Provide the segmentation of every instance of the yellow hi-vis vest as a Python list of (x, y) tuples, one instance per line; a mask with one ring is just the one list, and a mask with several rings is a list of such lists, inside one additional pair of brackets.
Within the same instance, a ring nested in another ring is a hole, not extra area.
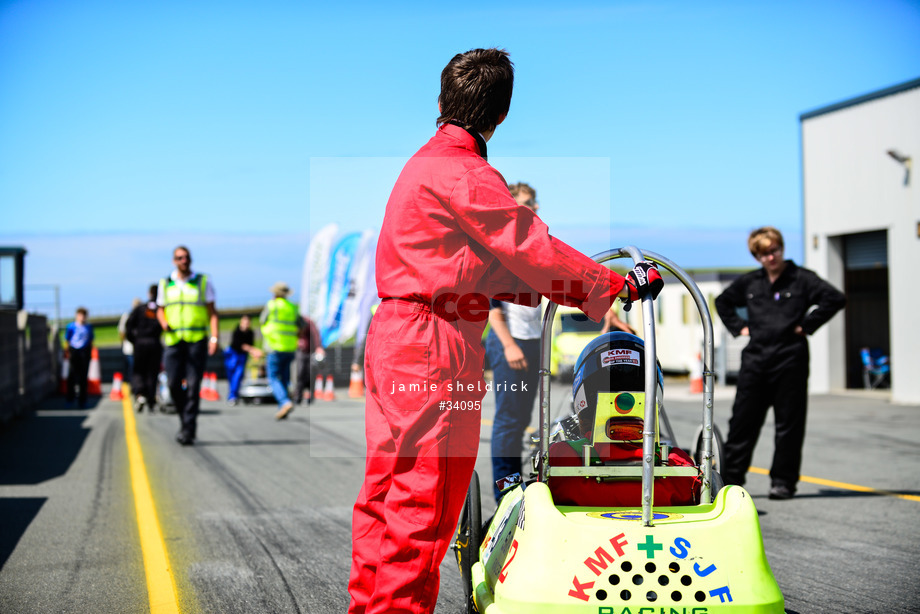
[(178, 283), (170, 278), (160, 279), (160, 294), (164, 299), (164, 310), (166, 320), (171, 330), (164, 331), (164, 341), (167, 346), (171, 346), (181, 341), (192, 343), (208, 337), (209, 317), (206, 300), (207, 275), (196, 274), (185, 283)]
[(298, 322), (298, 307), (285, 298), (277, 297), (268, 302), (266, 306), (267, 317), (261, 327), (261, 333), (270, 350), (277, 352), (294, 352), (297, 348)]

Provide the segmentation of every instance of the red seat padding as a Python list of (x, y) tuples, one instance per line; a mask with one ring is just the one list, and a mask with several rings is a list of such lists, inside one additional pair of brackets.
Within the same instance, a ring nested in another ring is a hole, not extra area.
[[(551, 476), (547, 482), (555, 504), (582, 507), (641, 507), (642, 479), (621, 479), (599, 482), (593, 477), (568, 476), (564, 477)], [(656, 477), (654, 487), (654, 506), (666, 506), (694, 505), (699, 502), (700, 478), (689, 476)], [(638, 446), (605, 444), (595, 449), (598, 461), (641, 461), (642, 449)], [(549, 466), (582, 466), (584, 462), (583, 455), (567, 442), (555, 442), (549, 447)], [(671, 450), (668, 459), (668, 466), (695, 466), (692, 458), (682, 450), (676, 448)]]

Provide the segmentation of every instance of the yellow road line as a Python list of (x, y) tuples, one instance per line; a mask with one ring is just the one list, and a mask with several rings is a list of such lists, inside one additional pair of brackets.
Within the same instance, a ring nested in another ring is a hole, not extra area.
[(139, 440), (137, 435), (135, 418), (131, 400), (130, 386), (124, 384), (122, 388), (123, 394), (123, 412), (132, 486), (144, 565), (151, 614), (179, 614), (176, 584), (171, 572), (165, 544), (160, 528)]
[[(876, 489), (864, 486), (807, 476), (800, 476), (800, 481), (820, 485), (846, 490), (870, 493), (885, 496), (889, 496), (914, 501), (920, 502), (920, 496), (902, 494), (889, 491)], [(750, 472), (765, 475), (769, 475), (769, 470), (753, 466), (748, 468)]]
[[(800, 476), (800, 481), (839, 489), (870, 493), (885, 496), (889, 496), (906, 500), (920, 502), (920, 496), (904, 494), (883, 490), (876, 489), (864, 486), (807, 476)], [(769, 470), (762, 468), (752, 466), (748, 468), (750, 472), (763, 475), (769, 475)], [(492, 421), (487, 419), (483, 419), (482, 424), (487, 425), (491, 425)], [(528, 431), (536, 432), (528, 427)]]

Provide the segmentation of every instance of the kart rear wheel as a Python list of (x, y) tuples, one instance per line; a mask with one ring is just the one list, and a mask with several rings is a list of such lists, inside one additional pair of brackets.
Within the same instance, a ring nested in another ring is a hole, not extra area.
[(465, 503), (461, 511), (455, 542), (453, 547), (456, 553), (458, 565), (460, 569), (466, 603), (466, 613), (471, 614), (477, 612), (472, 598), (472, 567), (479, 559), (479, 549), (482, 539), (481, 495), (478, 475), (474, 470)]

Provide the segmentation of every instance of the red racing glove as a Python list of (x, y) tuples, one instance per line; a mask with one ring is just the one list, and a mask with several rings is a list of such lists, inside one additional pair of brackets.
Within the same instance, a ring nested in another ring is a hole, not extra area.
[(629, 311), (633, 301), (642, 299), (650, 295), (653, 300), (659, 295), (664, 284), (663, 279), (654, 264), (643, 261), (636, 264), (633, 270), (628, 273), (626, 277), (626, 285), (628, 289), (628, 297), (623, 299), (625, 304), (624, 310)]

